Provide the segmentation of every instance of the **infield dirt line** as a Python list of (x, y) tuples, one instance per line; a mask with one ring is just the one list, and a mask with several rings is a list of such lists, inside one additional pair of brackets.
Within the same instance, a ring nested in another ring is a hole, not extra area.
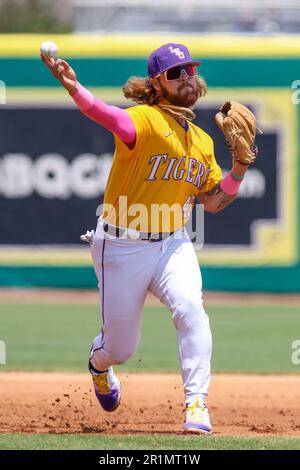
[[(56, 289), (16, 289), (0, 288), (0, 304), (9, 303), (55, 303), (98, 304), (98, 293), (97, 289), (90, 290)], [(295, 306), (300, 308), (300, 294), (277, 294), (255, 293), (241, 293), (204, 291), (203, 297), (205, 305), (218, 306), (274, 306)], [(152, 294), (148, 292), (145, 305), (152, 306), (161, 305), (160, 301)]]
[[(184, 402), (180, 376), (176, 374), (120, 374), (122, 386), (122, 400), (119, 409), (112, 413), (105, 413), (100, 407), (94, 395), (90, 374), (68, 373), (48, 373), (0, 372), (0, 433), (66, 433), (127, 434), (151, 434), (156, 433), (181, 434), (181, 429), (184, 418)], [(256, 436), (300, 436), (300, 403), (299, 399), (300, 375), (259, 375), (213, 374), (211, 391), (207, 401), (215, 435)]]

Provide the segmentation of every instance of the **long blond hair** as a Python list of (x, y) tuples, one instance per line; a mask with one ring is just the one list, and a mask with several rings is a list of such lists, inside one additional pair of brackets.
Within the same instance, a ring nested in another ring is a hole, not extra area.
[[(124, 96), (128, 99), (132, 100), (139, 104), (146, 104), (151, 106), (158, 103), (161, 97), (156, 91), (149, 79), (137, 76), (134, 76), (129, 78), (125, 85), (123, 87)], [(202, 77), (197, 75), (196, 79), (198, 94), (199, 98), (205, 95), (207, 91), (207, 87), (205, 81)]]

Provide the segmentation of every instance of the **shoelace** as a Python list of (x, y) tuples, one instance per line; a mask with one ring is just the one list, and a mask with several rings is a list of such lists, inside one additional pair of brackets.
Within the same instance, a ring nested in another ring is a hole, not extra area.
[(109, 385), (107, 373), (103, 373), (98, 375), (93, 375), (93, 380), (97, 387), (100, 394), (107, 394), (111, 392), (110, 385)]
[(190, 414), (190, 419), (193, 421), (203, 421), (205, 418), (205, 413), (207, 408), (205, 404), (203, 402), (203, 404), (198, 400), (196, 400), (193, 404), (188, 406), (187, 409), (187, 410)]

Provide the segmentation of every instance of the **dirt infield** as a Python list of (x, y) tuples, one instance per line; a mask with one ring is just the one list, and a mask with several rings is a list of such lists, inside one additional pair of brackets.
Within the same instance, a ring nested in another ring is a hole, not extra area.
[[(0, 433), (79, 433), (122, 434), (144, 434), (161, 433), (180, 434), (184, 417), (183, 398), (180, 375), (146, 374), (124, 374), (120, 376), (122, 383), (122, 400), (119, 409), (111, 414), (103, 412), (98, 404), (91, 387), (91, 380), (88, 374), (2, 372), (0, 376)], [(300, 436), (300, 402), (299, 398), (300, 376), (286, 375), (222, 375), (215, 374), (212, 379), (211, 392), (208, 402), (215, 435), (255, 436), (278, 435)]]
[[(99, 295), (97, 289), (87, 290), (63, 289), (36, 289), (0, 288), (0, 303), (65, 303), (90, 304), (99, 304)], [(240, 293), (230, 292), (204, 291), (203, 295), (204, 303), (209, 305), (226, 306), (260, 306), (279, 305), (300, 306), (300, 294), (280, 294), (258, 293)], [(160, 301), (152, 294), (149, 292), (146, 298), (145, 305), (161, 305)]]

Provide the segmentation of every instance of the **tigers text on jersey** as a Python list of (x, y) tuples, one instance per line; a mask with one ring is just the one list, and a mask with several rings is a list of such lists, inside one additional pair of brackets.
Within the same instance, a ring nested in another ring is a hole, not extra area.
[(139, 105), (127, 109), (136, 130), (136, 142), (134, 148), (130, 149), (119, 137), (115, 135), (116, 147), (113, 162), (105, 192), (103, 218), (111, 225), (130, 228), (146, 232), (172, 232), (184, 225), (187, 216), (186, 211), (187, 207), (191, 208), (195, 197), (201, 192), (206, 192), (213, 188), (221, 179), (221, 170), (215, 160), (213, 142), (209, 135), (189, 121), (187, 132), (171, 115), (156, 106)]

